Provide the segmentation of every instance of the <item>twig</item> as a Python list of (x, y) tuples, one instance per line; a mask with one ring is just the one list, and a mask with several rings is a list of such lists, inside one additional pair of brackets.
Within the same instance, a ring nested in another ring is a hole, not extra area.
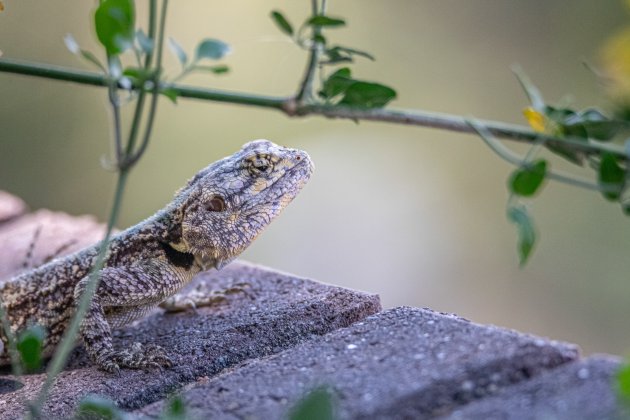
[(133, 151), (135, 138), (130, 138), (127, 150), (127, 157), (124, 163), (124, 169), (128, 168), (134, 165), (144, 153), (148, 145), (154, 123), (156, 112), (160, 88), (159, 80), (161, 75), (162, 55), (166, 16), (166, 11), (169, 0), (163, 0), (162, 12), (158, 36), (156, 66), (156, 70), (154, 73), (153, 81), (152, 96), (145, 131), (141, 145), (134, 153)]
[[(310, 48), (309, 60), (307, 64), (304, 76), (298, 92), (295, 99), (297, 103), (301, 105), (312, 98), (313, 82), (319, 60), (320, 50), (320, 43), (316, 40), (317, 36), (321, 34), (321, 28), (315, 25), (312, 29), (312, 42)], [(319, 14), (317, 0), (311, 0), (312, 16), (316, 16)], [(323, 0), (322, 14), (324, 13), (325, 7), (325, 0)]]
[[(162, 83), (159, 91), (171, 89), (180, 97), (276, 109), (290, 116), (320, 115), (330, 118), (335, 118), (384, 122), (429, 127), (459, 132), (477, 134), (463, 117), (447, 114), (416, 110), (372, 109), (363, 109), (330, 105), (309, 105), (299, 106), (293, 97), (275, 97), (215, 90), (176, 84)], [(576, 150), (588, 155), (609, 152), (626, 162), (628, 158), (622, 147), (613, 144), (597, 142), (585, 142), (568, 138), (559, 138), (541, 135), (524, 126), (485, 120), (479, 120), (493, 136), (509, 140), (529, 143), (541, 138), (549, 144), (559, 144), (570, 145)], [(7, 59), (0, 59), (0, 71), (41, 77), (97, 86), (106, 86), (106, 77), (98, 73), (72, 69), (52, 65)]]
[[(468, 122), (475, 130), (487, 146), (501, 158), (509, 163), (518, 167), (526, 167), (531, 163), (529, 159), (518, 154), (509, 149), (499, 142), (478, 120), (468, 119)], [(609, 190), (604, 186), (600, 186), (589, 181), (575, 176), (556, 171), (552, 171), (548, 169), (546, 173), (546, 177), (563, 183), (582, 188), (601, 192)], [(618, 190), (615, 188), (610, 188), (611, 192)]]

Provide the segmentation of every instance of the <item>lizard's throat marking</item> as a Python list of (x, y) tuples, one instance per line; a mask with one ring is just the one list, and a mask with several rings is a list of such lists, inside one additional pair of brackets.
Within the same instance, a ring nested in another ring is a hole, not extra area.
[(177, 267), (181, 267), (187, 270), (191, 268), (195, 260), (195, 256), (191, 253), (179, 251), (169, 244), (167, 243), (161, 242), (162, 249), (164, 250), (166, 258), (168, 259), (169, 263)]

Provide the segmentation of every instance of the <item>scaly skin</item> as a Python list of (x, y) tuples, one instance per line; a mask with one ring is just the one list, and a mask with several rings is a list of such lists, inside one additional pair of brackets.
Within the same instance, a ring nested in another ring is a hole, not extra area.
[[(112, 347), (111, 331), (143, 315), (183, 287), (200, 271), (214, 267), (219, 269), (240, 254), (298, 193), (311, 176), (314, 167), (306, 152), (278, 146), (266, 140), (257, 140), (247, 144), (238, 152), (212, 164), (195, 175), (175, 196), (172, 202), (153, 216), (113, 237), (100, 278), (100, 283), (80, 330), (81, 339), (90, 357), (98, 367), (114, 373), (121, 367), (138, 368), (170, 366), (170, 361), (165, 351), (157, 346), (135, 344), (129, 349), (117, 350)], [(7, 312), (12, 331), (17, 334), (29, 325), (38, 324), (48, 330), (43, 352), (49, 356), (58, 344), (74, 312), (98, 253), (98, 244), (17, 276), (0, 285), (0, 300)], [(9, 358), (6, 349), (0, 356), (0, 364), (9, 364)], [(7, 350), (7, 339), (0, 326), (0, 336)]]

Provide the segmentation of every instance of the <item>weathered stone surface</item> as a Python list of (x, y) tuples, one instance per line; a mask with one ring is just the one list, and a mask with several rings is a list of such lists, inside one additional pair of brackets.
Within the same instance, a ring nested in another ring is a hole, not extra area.
[(19, 216), (23, 214), (28, 210), (27, 206), (24, 201), (17, 197), (7, 192), (0, 190), (0, 224), (6, 222)]
[[(51, 257), (66, 255), (98, 242), (104, 235), (104, 225), (98, 223), (93, 216), (71, 216), (65, 213), (46, 210), (40, 210), (9, 221), (0, 225), (0, 243), (2, 247), (0, 254), (0, 281), (8, 278), (25, 269), (23, 264), (27, 263), (27, 269), (40, 265)], [(32, 254), (30, 260), (27, 256), (32, 246)]]
[[(197, 314), (190, 312), (167, 314), (158, 311), (144, 320), (117, 333), (114, 342), (115, 347), (126, 346), (135, 341), (158, 344), (169, 350), (174, 362), (174, 367), (163, 371), (147, 372), (122, 370), (120, 377), (98, 371), (91, 366), (82, 348), (74, 349), (69, 367), (61, 374), (45, 408), (46, 418), (57, 418), (70, 415), (79, 399), (91, 392), (112, 398), (121, 408), (134, 409), (163, 398), (170, 392), (194, 381), (202, 381), (242, 362), (278, 353), (315, 335), (320, 335), (356, 322), (381, 309), (377, 296), (326, 285), (248, 264), (237, 262), (220, 272), (205, 272), (197, 276), (190, 288), (211, 289), (224, 289), (238, 283), (249, 283), (245, 293), (230, 295), (227, 302), (216, 307), (200, 308)], [(24, 401), (34, 397), (42, 382), (43, 374), (20, 377), (24, 387), (16, 391), (0, 395), (0, 419), (18, 418), (21, 414)]]
[[(537, 375), (546, 370), (575, 359), (579, 355), (575, 346), (553, 342), (495, 327), (478, 325), (452, 315), (436, 313), (425, 309), (398, 308), (377, 314), (351, 326), (311, 340), (267, 359), (258, 360), (209, 380), (186, 391), (183, 398), (192, 417), (226, 419), (264, 419), (281, 418), (302, 395), (319, 385), (329, 386), (336, 400), (339, 419), (394, 418), (419, 419), (445, 413), (457, 406), (494, 393), (502, 388)], [(164, 403), (156, 403), (137, 411), (138, 415), (159, 416)]]
[(561, 419), (587, 420), (626, 419), (630, 418), (630, 411), (618, 403), (615, 393), (613, 379), (620, 366), (620, 359), (610, 356), (593, 356), (581, 361), (567, 364), (547, 372), (529, 381), (505, 388), (495, 395), (469, 404), (444, 417), (443, 420), (494, 420)]

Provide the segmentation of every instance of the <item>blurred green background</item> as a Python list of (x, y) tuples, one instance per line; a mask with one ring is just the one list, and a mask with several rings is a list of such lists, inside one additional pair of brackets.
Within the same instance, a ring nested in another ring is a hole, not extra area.
[[(512, 168), (492, 154), (476, 136), (380, 123), (336, 121), (316, 117), (290, 119), (275, 111), (182, 99), (177, 106), (162, 100), (150, 149), (132, 174), (120, 222), (123, 228), (148, 216), (171, 199), (173, 192), (201, 167), (238, 149), (243, 142), (264, 137), (282, 144), (307, 150), (316, 162), (316, 174), (301, 195), (244, 255), (246, 259), (326, 282), (381, 294), (384, 306), (409, 305), (456, 313), (480, 323), (491, 323), (580, 344), (586, 352), (630, 352), (629, 316), (630, 312), (630, 220), (596, 194), (550, 183), (531, 206), (541, 237), (530, 263), (521, 271), (518, 267), (515, 230), (505, 219), (506, 180)], [(594, 76), (580, 64), (584, 59), (596, 63), (598, 50), (608, 36), (629, 21), (630, 15), (619, 0), (444, 1), (344, 1), (329, 1), (329, 14), (347, 18), (348, 28), (328, 31), (331, 39), (375, 54), (377, 62), (359, 61), (353, 67), (356, 78), (383, 82), (396, 88), (400, 97), (392, 107), (421, 109), (520, 123), (526, 100), (509, 67), (519, 62), (549, 100), (561, 100), (576, 107), (607, 105)], [(76, 214), (91, 213), (105, 219), (113, 190), (114, 175), (102, 169), (98, 160), (109, 151), (110, 131), (105, 90), (22, 76), (0, 74), (0, 187), (21, 196), (34, 208), (46, 207)], [(310, 1), (186, 1), (170, 2), (167, 32), (190, 52), (202, 37), (215, 37), (229, 42), (234, 52), (225, 61), (233, 71), (222, 77), (204, 75), (189, 77), (185, 83), (261, 94), (288, 95), (295, 90), (308, 56), (282, 36), (268, 17), (271, 9), (280, 9), (296, 24), (310, 13)], [(0, 48), (4, 56), (88, 68), (66, 50), (61, 38), (71, 32), (82, 47), (101, 53), (91, 29), (91, 14), (97, 2), (50, 0), (8, 0), (0, 17)], [(169, 54), (166, 65), (169, 74), (176, 75), (179, 63)], [(140, 23), (146, 18), (145, 1), (138, 1)], [(553, 167), (567, 166), (554, 158)]]

